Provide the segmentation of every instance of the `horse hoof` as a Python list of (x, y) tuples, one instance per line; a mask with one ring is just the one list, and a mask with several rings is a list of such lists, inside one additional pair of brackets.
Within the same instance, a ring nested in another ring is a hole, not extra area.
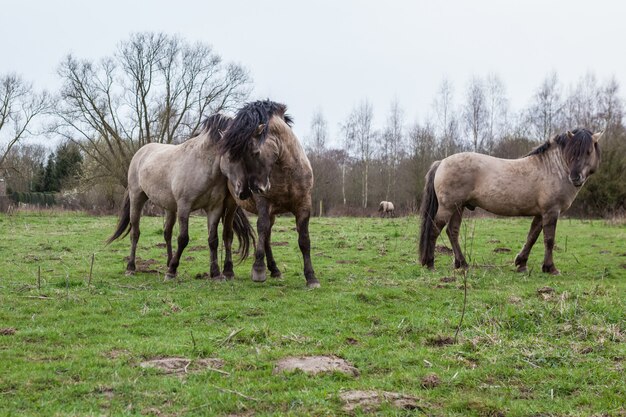
[(223, 279), (228, 281), (233, 280), (234, 280), (235, 276), (234, 273), (226, 273), (222, 275)]
[(316, 288), (320, 288), (321, 286), (319, 282), (320, 281), (314, 280), (316, 281), (308, 281), (306, 285), (307, 285), (307, 287), (311, 289)]
[(126, 270), (125, 273), (126, 276), (133, 276), (135, 275), (135, 271), (131, 270)]
[(282, 273), (279, 271), (274, 271), (269, 275), (273, 278), (278, 279), (282, 279)]
[(553, 265), (547, 265), (549, 266), (543, 265), (542, 268), (542, 272), (551, 274), (552, 275), (560, 275), (560, 271)]
[(258, 271), (253, 270), (252, 273), (252, 281), (257, 282), (265, 282), (266, 280), (266, 275), (265, 271), (260, 272)]
[(524, 273), (528, 271), (528, 270), (527, 266), (518, 266), (517, 268), (517, 272), (522, 273)]
[(168, 272), (165, 275), (164, 281), (169, 281), (174, 280), (176, 279), (176, 275), (177, 274)]
[(454, 266), (455, 269), (461, 269), (466, 270), (470, 267), (469, 266), (466, 262), (459, 262), (455, 261)]

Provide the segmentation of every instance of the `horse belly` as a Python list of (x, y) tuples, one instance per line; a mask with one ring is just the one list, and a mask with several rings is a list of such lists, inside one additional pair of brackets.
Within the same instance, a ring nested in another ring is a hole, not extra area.
[(536, 196), (522, 192), (518, 189), (514, 189), (489, 188), (479, 187), (473, 194), (469, 203), (497, 215), (508, 216), (524, 216), (541, 214), (537, 202)]

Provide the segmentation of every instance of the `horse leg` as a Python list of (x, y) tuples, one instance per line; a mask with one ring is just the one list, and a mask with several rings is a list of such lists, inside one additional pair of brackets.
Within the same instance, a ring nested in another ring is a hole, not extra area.
[(178, 245), (177, 250), (169, 264), (167, 273), (165, 279), (167, 280), (174, 279), (177, 273), (177, 269), (182, 253), (189, 242), (188, 227), (189, 217), (190, 211), (189, 207), (184, 207), (179, 204), (178, 211), (179, 232), (178, 239)]
[(434, 257), (436, 246), (436, 242), (441, 232), (446, 225), (447, 220), (442, 219), (437, 217), (433, 222), (433, 229), (427, 244), (427, 248), (426, 252), (430, 255), (424, 264), (430, 270), (434, 270)]
[(307, 287), (312, 288), (316, 288), (320, 287), (320, 283), (316, 277), (313, 269), (310, 254), (310, 239), (308, 230), (309, 226), (310, 212), (310, 208), (305, 208), (297, 211), (296, 216), (296, 224), (299, 237), (298, 239), (299, 247), (302, 253), (304, 262), (304, 273), (307, 283)]
[(462, 253), (461, 248), (459, 242), (459, 237), (460, 227), (462, 220), (463, 211), (463, 207), (458, 207), (453, 213), (448, 223), (446, 231), (447, 234), (451, 243), (455, 258), (454, 263), (454, 268), (467, 268), (468, 265), (464, 256)]
[(210, 278), (215, 279), (220, 279), (221, 277), (218, 261), (218, 247), (219, 243), (218, 234), (218, 227), (221, 214), (219, 210), (215, 210), (211, 211), (207, 211), (208, 239), (208, 243), (210, 254)]
[(232, 199), (228, 199), (225, 203), (225, 212), (223, 220), (223, 226), (222, 237), (225, 250), (225, 257), (223, 269), (223, 274), (224, 278), (229, 280), (234, 278), (234, 274), (232, 258), (232, 245), (234, 233), (233, 232), (233, 223), (235, 215), (236, 205)]
[(145, 193), (141, 192), (135, 194), (131, 194), (130, 217), (130, 231), (131, 249), (125, 275), (134, 275), (136, 268), (135, 262), (137, 245), (140, 235), (140, 219), (143, 206), (148, 199)]
[(168, 268), (172, 258), (172, 243), (171, 245), (173, 227), (174, 227), (176, 220), (176, 212), (166, 210), (166, 217), (164, 227), (164, 239), (166, 244), (167, 252), (167, 264)]
[(282, 278), (281, 272), (278, 268), (274, 258), (271, 246), (271, 231), (275, 222), (275, 216), (271, 214), (270, 219), (270, 225), (269, 230), (267, 234), (267, 238), (265, 242), (265, 249), (267, 264), (267, 266), (270, 271), (270, 276), (274, 278)]
[(544, 259), (542, 267), (542, 271), (554, 275), (559, 275), (560, 273), (553, 263), (553, 249), (555, 241), (555, 235), (557, 222), (559, 213), (549, 213), (543, 216), (543, 227), (545, 251)]
[(269, 211), (269, 204), (267, 200), (261, 197), (255, 199), (258, 213), (257, 226), (257, 231), (258, 237), (257, 246), (255, 252), (255, 260), (252, 271), (252, 280), (255, 282), (264, 282), (266, 279), (265, 252), (265, 243), (268, 238), (271, 226)]
[(527, 262), (530, 252), (532, 248), (539, 236), (543, 227), (542, 224), (542, 218), (539, 214), (533, 218), (527, 238), (527, 240), (522, 249), (516, 257), (515, 260), (515, 264), (517, 267), (517, 272), (527, 272)]

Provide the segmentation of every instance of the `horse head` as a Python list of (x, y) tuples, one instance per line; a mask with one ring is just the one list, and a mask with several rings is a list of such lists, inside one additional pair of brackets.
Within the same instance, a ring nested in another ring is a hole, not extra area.
[(599, 167), (601, 156), (598, 142), (604, 133), (603, 131), (593, 134), (589, 131), (585, 129), (577, 129), (571, 132), (569, 130), (566, 135), (562, 135), (564, 156), (568, 166), (569, 172), (568, 178), (574, 186), (581, 187), (586, 181)]
[(227, 178), (231, 185), (233, 194), (240, 200), (245, 200), (251, 197), (251, 193), (246, 172), (245, 167), (241, 161), (232, 161), (229, 157), (228, 152), (221, 155), (220, 164), (220, 170)]
[(270, 180), (271, 171), (279, 156), (279, 149), (280, 137), (283, 133), (280, 128), (275, 128), (278, 118), (288, 125), (292, 122), (290, 118), (286, 113), (286, 105), (268, 100), (264, 100), (246, 104), (238, 111), (232, 123), (226, 131), (221, 142), (222, 153), (229, 155), (230, 162), (242, 164), (246, 177), (246, 181), (251, 191), (258, 194), (266, 194), (269, 190), (271, 185)]
[(273, 166), (277, 158), (275, 142), (266, 140), (266, 136), (271, 136), (266, 132), (267, 128), (266, 124), (259, 124), (252, 137), (247, 150), (243, 156), (243, 160), (248, 176), (249, 187), (253, 193), (264, 194), (268, 192), (271, 186), (270, 177)]

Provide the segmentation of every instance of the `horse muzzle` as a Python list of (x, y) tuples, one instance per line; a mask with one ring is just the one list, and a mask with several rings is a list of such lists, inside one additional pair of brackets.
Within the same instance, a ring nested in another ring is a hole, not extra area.
[(267, 193), (269, 191), (270, 187), (269, 181), (266, 185), (259, 185), (255, 184), (250, 187), (252, 193), (263, 195)]
[(579, 175), (574, 177), (570, 176), (569, 179), (574, 186), (577, 187), (581, 187), (585, 182), (585, 178)]

